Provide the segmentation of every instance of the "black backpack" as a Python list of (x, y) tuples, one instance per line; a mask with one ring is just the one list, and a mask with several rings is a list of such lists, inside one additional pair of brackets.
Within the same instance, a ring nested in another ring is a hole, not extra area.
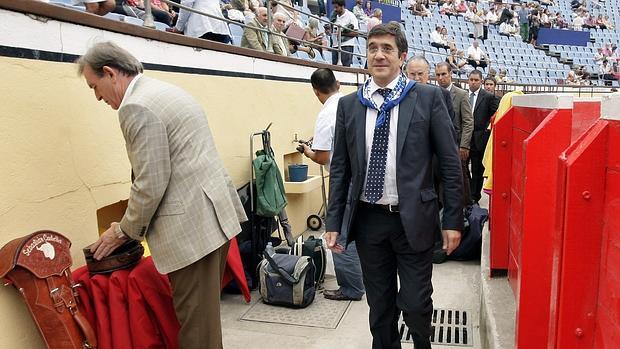
[(475, 260), (480, 258), (481, 253), (482, 235), (483, 227), (488, 218), (488, 210), (480, 207), (478, 204), (473, 204), (466, 212), (466, 217), (468, 224), (464, 229), (463, 232), (460, 245), (448, 257), (448, 259), (461, 261), (468, 260)]
[(325, 246), (322, 239), (310, 236), (304, 242), (303, 236), (299, 236), (289, 251), (291, 255), (302, 256), (307, 256), (311, 257), (315, 268), (315, 280), (317, 285), (319, 285), (324, 281), (327, 261)]

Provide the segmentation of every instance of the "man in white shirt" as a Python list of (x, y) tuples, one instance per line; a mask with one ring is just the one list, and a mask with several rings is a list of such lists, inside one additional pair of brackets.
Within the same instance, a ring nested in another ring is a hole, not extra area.
[(442, 27), (437, 25), (435, 31), (431, 32), (430, 35), (431, 42), (431, 46), (438, 48), (450, 49), (449, 48), (449, 47), (444, 39), (441, 34)]
[(474, 40), (472, 44), (467, 51), (468, 64), (472, 65), (475, 68), (480, 67), (485, 68), (488, 63), (488, 59), (486, 54), (479, 46), (478, 40)]
[(230, 43), (231, 41), (228, 25), (225, 21), (218, 1), (210, 0), (181, 0), (181, 5), (186, 6), (198, 11), (222, 18), (221, 20), (205, 16), (182, 9), (180, 9), (176, 25), (170, 32), (183, 33), (187, 36), (225, 43)]
[[(356, 38), (358, 35), (357, 30), (359, 30), (358, 20), (352, 12), (345, 8), (345, 0), (333, 0), (332, 5), (337, 16), (336, 19), (335, 24), (346, 28), (342, 28), (335, 26), (333, 31), (334, 33), (333, 48), (340, 49), (347, 52), (342, 52), (334, 51), (332, 55), (332, 64), (338, 64), (338, 56), (340, 53), (342, 66), (350, 66), (352, 62), (352, 54), (355, 44)], [(338, 34), (340, 31), (341, 41), (340, 47), (338, 44)], [(356, 31), (351, 31), (352, 29)]]
[[(339, 84), (330, 68), (319, 68), (311, 75), (311, 82), (315, 96), (324, 105), (318, 115), (315, 126), (312, 148), (303, 143), (303, 153), (314, 162), (322, 165), (329, 171), (332, 152), (338, 102), (342, 95), (339, 91)], [(355, 244), (353, 241), (342, 253), (336, 253), (332, 254), (339, 290), (324, 290), (324, 297), (333, 300), (360, 300), (365, 293), (360, 263)], [(340, 245), (346, 245), (346, 237), (340, 236)]]

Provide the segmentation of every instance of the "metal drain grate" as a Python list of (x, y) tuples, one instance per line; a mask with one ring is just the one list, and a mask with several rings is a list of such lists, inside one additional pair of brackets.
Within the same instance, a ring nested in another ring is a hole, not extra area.
[[(473, 334), (467, 311), (451, 309), (434, 309), (433, 312), (431, 327), (431, 342), (435, 344), (457, 346), (473, 346), (473, 342), (472, 338)], [(412, 335), (409, 329), (405, 323), (401, 314), (399, 321), (399, 331), (401, 338), (401, 342), (408, 343), (413, 343)]]

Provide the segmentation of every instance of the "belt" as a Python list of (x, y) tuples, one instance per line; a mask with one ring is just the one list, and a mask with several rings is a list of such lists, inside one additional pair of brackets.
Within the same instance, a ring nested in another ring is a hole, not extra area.
[(361, 207), (376, 209), (384, 210), (391, 213), (399, 213), (399, 205), (381, 204), (374, 204), (363, 201), (359, 201), (358, 205)]

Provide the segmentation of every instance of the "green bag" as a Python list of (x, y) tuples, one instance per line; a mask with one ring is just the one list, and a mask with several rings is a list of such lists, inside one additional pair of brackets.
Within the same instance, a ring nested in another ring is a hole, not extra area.
[(287, 204), (284, 187), (280, 172), (272, 155), (268, 154), (263, 150), (256, 151), (256, 157), (253, 161), (253, 165), (256, 179), (256, 214), (261, 216), (270, 217), (278, 215)]

